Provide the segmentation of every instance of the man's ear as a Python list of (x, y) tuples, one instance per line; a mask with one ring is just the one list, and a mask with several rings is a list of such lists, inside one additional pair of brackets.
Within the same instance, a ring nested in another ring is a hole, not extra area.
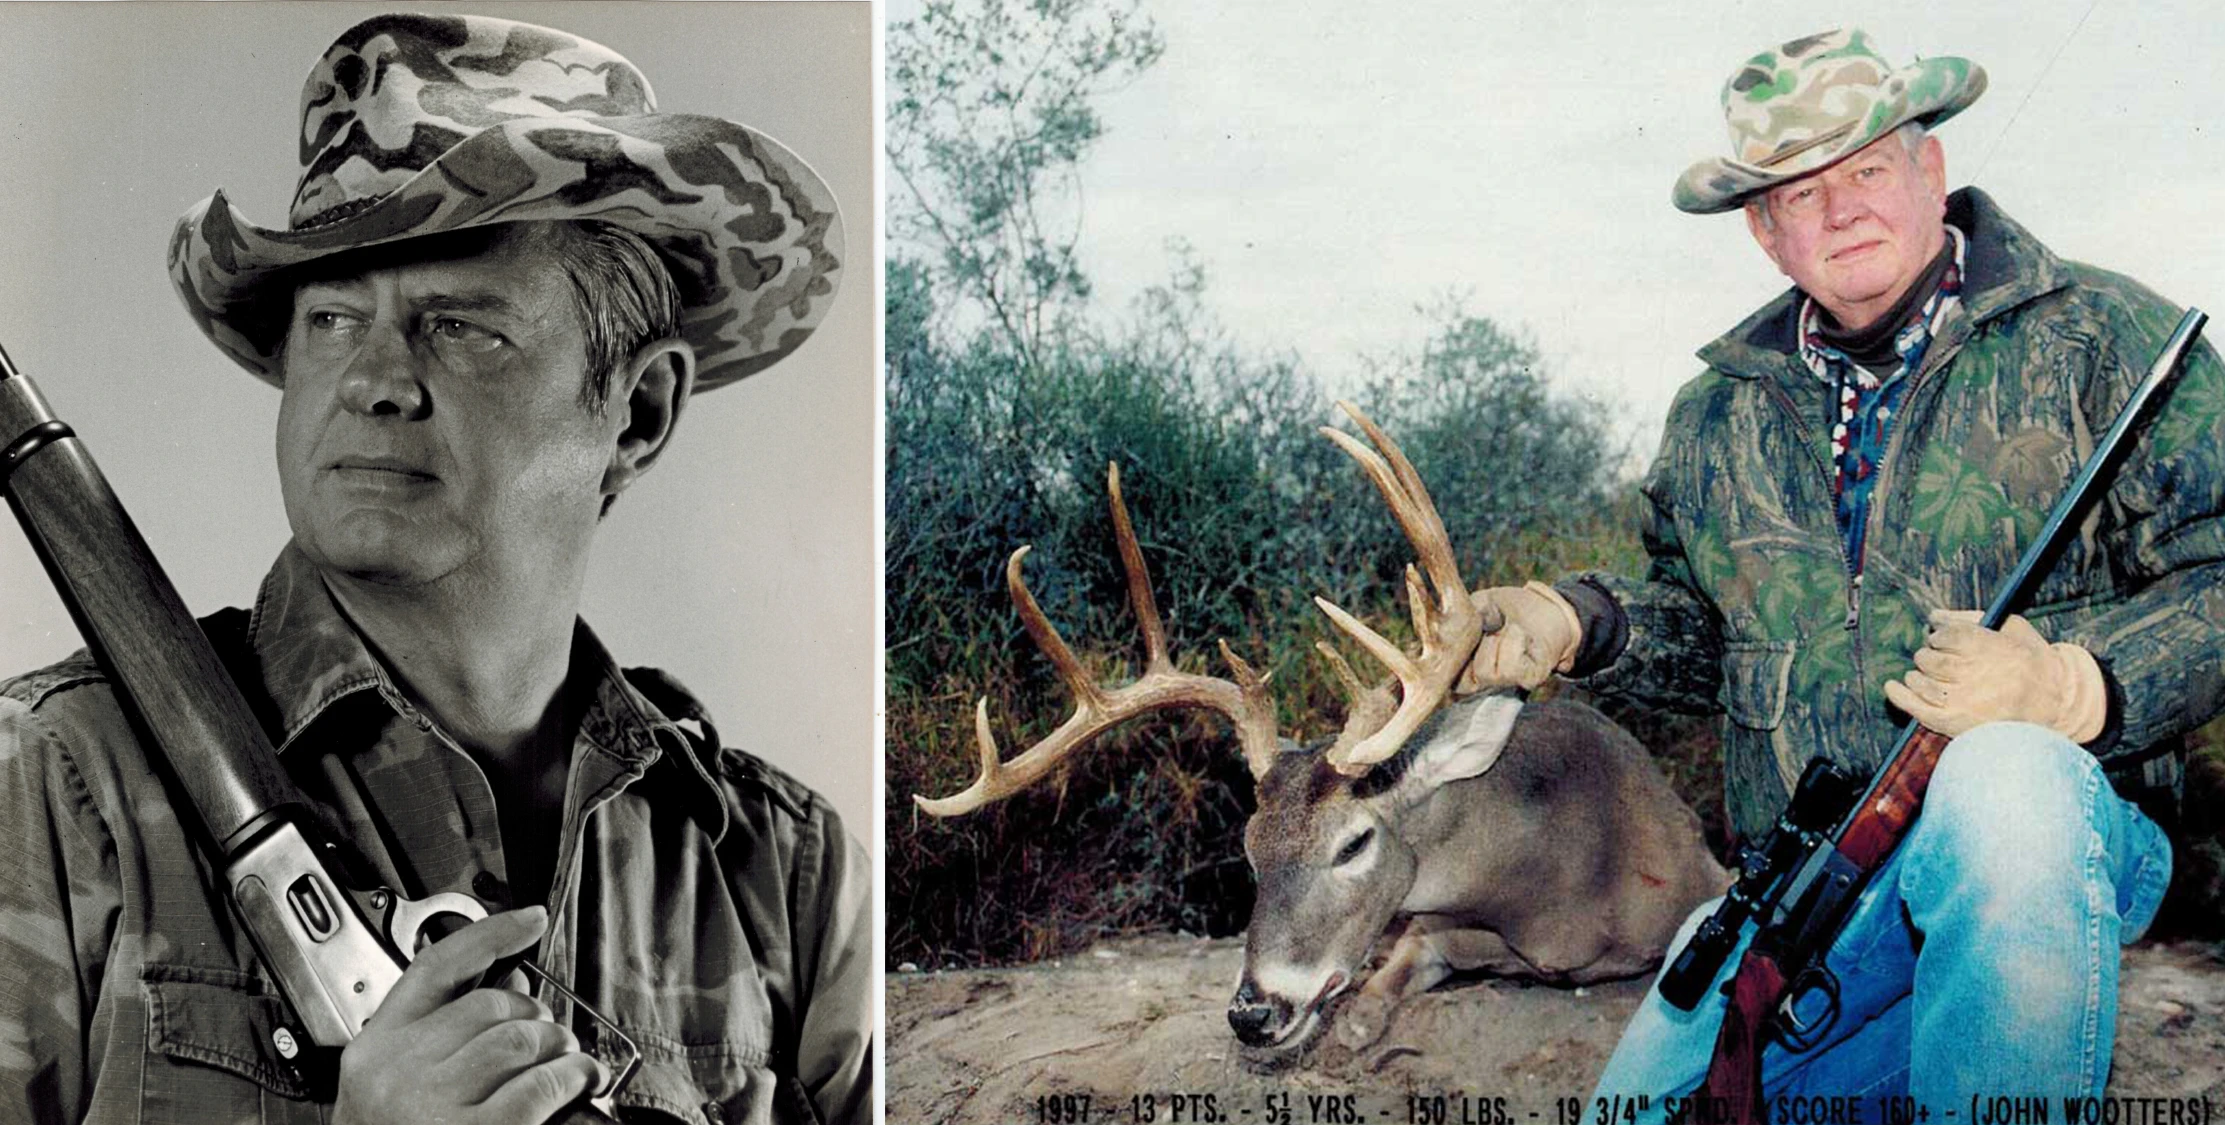
[(668, 443), (694, 384), (695, 358), (691, 345), (676, 337), (653, 342), (642, 347), (612, 376), (608, 408), (618, 419), (620, 427), (601, 491), (611, 497), (627, 488), (654, 463)]
[(1927, 135), (1918, 151), (1916, 161), (1932, 197), (1939, 201), (1942, 215), (1946, 193), (1946, 176), (1943, 147), (1937, 135)]

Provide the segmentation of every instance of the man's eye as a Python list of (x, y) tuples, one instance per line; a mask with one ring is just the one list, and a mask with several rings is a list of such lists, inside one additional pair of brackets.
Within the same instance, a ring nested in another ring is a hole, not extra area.
[(491, 350), (506, 342), (501, 335), (465, 320), (449, 316), (433, 317), (427, 327), (428, 333), (437, 340), (475, 350)]
[(314, 310), (307, 315), (307, 324), (312, 330), (324, 333), (346, 331), (360, 323), (360, 318), (332, 310)]

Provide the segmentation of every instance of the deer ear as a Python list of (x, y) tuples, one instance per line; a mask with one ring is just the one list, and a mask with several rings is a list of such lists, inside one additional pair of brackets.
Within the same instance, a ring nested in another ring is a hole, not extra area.
[(1483, 774), (1495, 765), (1511, 735), (1524, 704), (1520, 694), (1487, 694), (1447, 708), (1443, 723), (1419, 751), (1407, 774), (1407, 783), (1425, 791), (1455, 781)]

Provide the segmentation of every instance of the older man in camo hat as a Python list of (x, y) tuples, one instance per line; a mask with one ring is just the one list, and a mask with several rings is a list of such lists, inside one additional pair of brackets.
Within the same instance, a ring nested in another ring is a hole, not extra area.
[[(576, 615), (592, 538), (607, 507), (659, 459), (690, 396), (758, 372), (799, 348), (825, 314), (844, 264), (839, 213), (820, 177), (780, 144), (737, 122), (658, 110), (645, 77), (609, 48), (548, 28), (475, 16), (390, 15), (350, 28), (322, 55), (302, 92), (299, 180), (285, 227), (257, 226), (217, 194), (181, 218), (168, 248), (171, 279), (199, 327), (235, 362), (278, 389), (276, 458), (292, 537), (250, 612), (229, 610), (205, 621), (306, 799), (357, 868), (413, 895), (470, 894), (491, 914), (419, 954), (332, 1070), (287, 1050), (286, 1013), (97, 666), (82, 655), (0, 685), (0, 816), (12, 858), (0, 901), (0, 1119), (12, 1121), (525, 1122), (545, 1120), (625, 1067), (616, 1029), (639, 1049), (639, 1068), (609, 1102), (620, 1115), (696, 1121), (863, 1121), (871, 1115), (869, 861), (820, 797), (755, 757), (724, 746), (689, 693), (655, 670), (622, 670)], [(535, 961), (604, 1020), (588, 1018), (568, 995), (474, 987), (490, 963), (536, 946)]]
[[(1649, 570), (1643, 579), (1598, 573), (1484, 591), (1514, 623), (1482, 646), (1472, 672), (1479, 683), (1535, 686), (1557, 673), (1603, 695), (1722, 718), (1727, 800), (1734, 826), (1751, 837), (1773, 823), (1807, 761), (1819, 754), (1865, 776), (1878, 767), (1906, 716), (1951, 737), (1913, 830), (1862, 896), (1827, 958), (1835, 989), (1804, 989), (1796, 1008), (1815, 1040), (1799, 1051), (1774, 1038), (1760, 1054), (1765, 1094), (1916, 1094), (1936, 1115), (1979, 1093), (2100, 1094), (2111, 1059), (2119, 944), (2137, 938), (2158, 910), (2172, 854), (2158, 821), (2173, 807), (2180, 738), (2225, 705), (2225, 371), (2205, 344), (2086, 527), (2019, 617), (1986, 631), (1971, 610), (1987, 603), (2172, 329), (2180, 311), (2127, 277), (2058, 258), (1975, 187), (1948, 193), (1943, 145), (1926, 131), (1969, 106), (1985, 89), (1984, 71), (1964, 58), (1935, 58), (1895, 67), (1860, 30), (1799, 38), (1749, 58), (1722, 89), (1732, 154), (1697, 162), (1674, 184), (1673, 204), (1689, 213), (1741, 212), (1748, 233), (1793, 287), (1698, 353), (1707, 369), (1680, 391), (1644, 487)], [(1647, 995), (1601, 1079), (1600, 1095), (1650, 1095), (1652, 1116), (1700, 1082), (1725, 1008), (1713, 985), (1691, 1013)]]

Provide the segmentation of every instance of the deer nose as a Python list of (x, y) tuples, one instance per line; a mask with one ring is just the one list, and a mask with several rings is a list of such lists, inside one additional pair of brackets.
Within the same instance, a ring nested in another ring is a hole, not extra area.
[(1242, 982), (1227, 1011), (1227, 1018), (1232, 1030), (1241, 1043), (1254, 1047), (1266, 1046), (1274, 1040), (1278, 1031), (1287, 1024), (1291, 1007), (1287, 1002), (1262, 995), (1253, 981), (1247, 977)]

